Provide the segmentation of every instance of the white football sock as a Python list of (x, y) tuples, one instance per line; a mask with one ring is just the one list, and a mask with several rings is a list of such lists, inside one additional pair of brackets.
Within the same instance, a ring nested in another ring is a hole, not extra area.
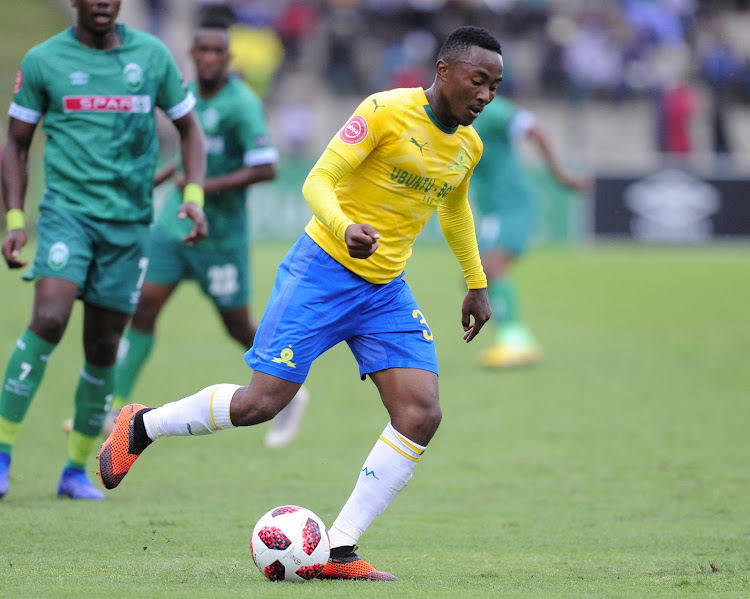
[(222, 429), (235, 428), (230, 419), (230, 405), (234, 392), (241, 386), (230, 384), (218, 384), (206, 388), (193, 395), (165, 405), (144, 414), (143, 419), (147, 436), (152, 440), (167, 436), (182, 436), (210, 434)]
[(396, 431), (389, 422), (365, 462), (353, 491), (329, 531), (331, 547), (355, 545), (362, 534), (375, 518), (382, 513), (409, 481), (413, 472), (426, 448), (411, 441)]

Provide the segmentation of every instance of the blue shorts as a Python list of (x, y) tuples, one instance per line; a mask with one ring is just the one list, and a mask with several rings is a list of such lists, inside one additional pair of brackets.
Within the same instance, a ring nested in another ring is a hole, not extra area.
[(315, 358), (342, 341), (346, 341), (359, 365), (360, 378), (364, 379), (366, 374), (390, 368), (416, 368), (438, 373), (437, 357), (431, 331), (409, 287), (401, 276), (384, 285), (373, 284), (354, 274), (332, 258), (307, 235), (303, 235), (286, 255), (279, 268), (274, 288), (256, 334), (253, 347), (245, 353), (245, 360), (252, 369), (294, 382), (303, 383)]
[(219, 311), (237, 308), (248, 304), (250, 292), (248, 245), (241, 244), (225, 250), (202, 247), (200, 243), (192, 247), (178, 240), (171, 239), (157, 226), (151, 226), (149, 253), (149, 262), (145, 280), (150, 283), (165, 285), (175, 285), (184, 280), (194, 280), (199, 284), (204, 294), (211, 299)]

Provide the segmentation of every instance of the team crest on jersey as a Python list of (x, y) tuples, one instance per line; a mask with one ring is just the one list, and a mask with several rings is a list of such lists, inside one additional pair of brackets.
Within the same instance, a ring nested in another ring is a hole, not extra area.
[(129, 88), (136, 91), (143, 83), (143, 72), (140, 66), (135, 63), (130, 63), (125, 66), (123, 73), (124, 72), (126, 82)]
[(76, 86), (86, 85), (89, 80), (90, 74), (84, 71), (78, 71), (73, 72), (69, 76), (71, 85)]
[(69, 247), (63, 242), (57, 242), (49, 249), (48, 260), (48, 265), (52, 270), (57, 271), (61, 270), (68, 264), (69, 256)]
[(280, 356), (272, 359), (273, 363), (281, 363), (285, 364), (291, 368), (296, 368), (296, 364), (292, 360), (294, 356), (294, 351), (290, 348), (285, 348), (280, 352)]
[(215, 129), (219, 123), (220, 115), (218, 111), (214, 108), (208, 108), (201, 114), (200, 118), (204, 131), (211, 131)]
[(455, 160), (455, 162), (451, 162), (448, 166), (449, 170), (460, 172), (464, 174), (468, 172), (469, 168), (467, 164), (468, 157), (466, 152), (462, 147), (457, 154)]
[(19, 92), (23, 84), (23, 72), (22, 68), (19, 68), (17, 72), (16, 77), (14, 83), (14, 91), (13, 93), (15, 94)]
[(355, 145), (361, 142), (367, 137), (369, 130), (367, 122), (361, 115), (353, 115), (344, 126), (339, 133), (340, 139), (345, 143), (351, 145)]

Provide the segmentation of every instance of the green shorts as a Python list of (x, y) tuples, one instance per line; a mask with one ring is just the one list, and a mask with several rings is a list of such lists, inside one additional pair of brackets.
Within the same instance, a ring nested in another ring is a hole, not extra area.
[(62, 278), (78, 285), (78, 298), (89, 304), (128, 314), (134, 313), (138, 302), (144, 272), (147, 265), (146, 253), (149, 225), (140, 223), (122, 223), (98, 220), (53, 204), (42, 202), (37, 227), (38, 243), (32, 266), (22, 278), (31, 281), (46, 277)]
[(151, 231), (149, 251), (149, 261), (146, 277), (148, 283), (167, 285), (175, 285), (184, 280), (193, 280), (199, 283), (202, 290), (213, 302), (219, 311), (241, 307), (248, 303), (250, 294), (248, 245), (243, 244), (227, 249), (202, 248), (200, 243), (192, 247), (169, 237), (157, 226), (152, 226)]
[(481, 253), (497, 250), (502, 250), (515, 256), (520, 256), (527, 250), (531, 240), (535, 220), (531, 214), (517, 213), (519, 214), (491, 214), (480, 218), (478, 224), (478, 244)]

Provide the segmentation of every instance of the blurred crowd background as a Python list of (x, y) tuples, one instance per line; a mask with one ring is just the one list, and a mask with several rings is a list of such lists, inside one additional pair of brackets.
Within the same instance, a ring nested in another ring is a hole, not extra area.
[(188, 72), (187, 50), (192, 26), (208, 15), (224, 14), (233, 24), (234, 65), (266, 101), (283, 152), (316, 154), (361, 97), (380, 89), (431, 84), (437, 49), (449, 32), (461, 24), (481, 24), (501, 39), (507, 72), (500, 91), (535, 111), (555, 132), (570, 160), (587, 169), (645, 165), (661, 158), (706, 161), (716, 159), (717, 168), (748, 164), (750, 85), (750, 0), (235, 0), (227, 3), (196, 0), (128, 0), (122, 4), (125, 18), (165, 39)]
[[(675, 166), (699, 173), (703, 180), (731, 177), (750, 179), (750, 0), (123, 0), (120, 20), (158, 35), (174, 53), (186, 79), (195, 76), (188, 52), (195, 26), (207, 18), (231, 23), (233, 66), (264, 99), (272, 131), (283, 158), (279, 180), (273, 185), (274, 202), (254, 204), (253, 219), (265, 223), (263, 212), (287, 212), (286, 226), (302, 225), (308, 214), (300, 214), (300, 182), (331, 137), (366, 95), (386, 88), (431, 84), (436, 53), (443, 40), (458, 25), (475, 24), (484, 26), (501, 40), (506, 70), (500, 91), (536, 114), (568, 168), (594, 178), (626, 172), (635, 180), (661, 169)], [(547, 238), (579, 238), (568, 223), (575, 221), (579, 231), (588, 227), (589, 215), (550, 185), (546, 213), (560, 212), (547, 220), (565, 222), (562, 233)], [(0, 37), (0, 47), (12, 45), (19, 61), (25, 51), (38, 41), (31, 33), (7, 30)], [(73, 20), (70, 0), (28, 0), (49, 7), (60, 17), (60, 30)], [(668, 185), (697, 188), (691, 180), (671, 178)], [(165, 124), (163, 132), (166, 148), (173, 130)], [(14, 72), (8, 63), (5, 80), (10, 86)], [(533, 169), (535, 155), (526, 156)]]

